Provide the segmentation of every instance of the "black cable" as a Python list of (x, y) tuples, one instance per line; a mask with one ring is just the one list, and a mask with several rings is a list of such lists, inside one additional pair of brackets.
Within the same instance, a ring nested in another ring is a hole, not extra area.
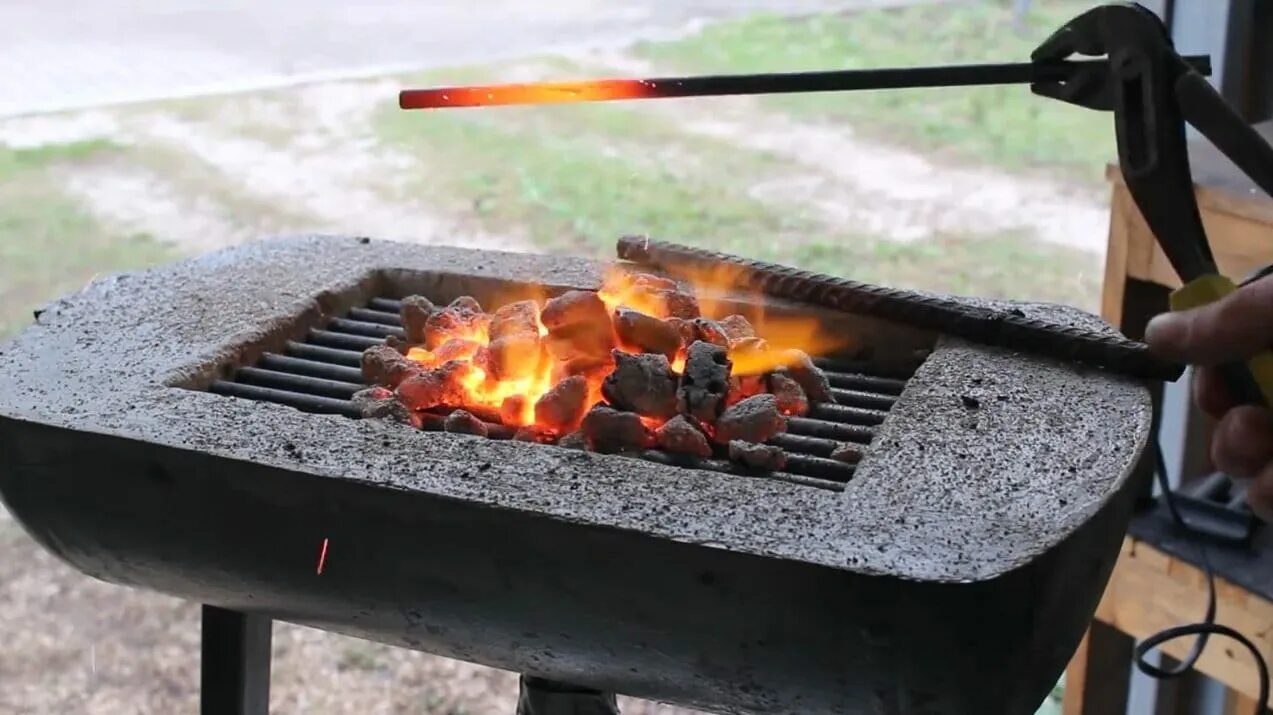
[[(1163, 499), (1174, 522), (1190, 537), (1200, 556), (1208, 586), (1207, 606), (1202, 621), (1168, 628), (1149, 637), (1137, 644), (1134, 649), (1135, 664), (1142, 673), (1159, 680), (1174, 679), (1193, 669), (1211, 635), (1224, 636), (1236, 641), (1250, 652), (1258, 669), (1259, 685), (1257, 703), (1254, 715), (1264, 715), (1269, 695), (1270, 681), (1268, 666), (1263, 656), (1253, 642), (1241, 633), (1231, 628), (1215, 622), (1217, 605), (1215, 575), (1206, 546), (1196, 531), (1190, 527), (1179, 512), (1167, 475), (1166, 463), (1158, 437), (1158, 410), (1154, 411), (1153, 442), (1156, 478), (1163, 492)], [(1170, 641), (1187, 636), (1197, 636), (1196, 641), (1184, 659), (1175, 668), (1165, 669), (1149, 663), (1146, 659), (1150, 651)]]

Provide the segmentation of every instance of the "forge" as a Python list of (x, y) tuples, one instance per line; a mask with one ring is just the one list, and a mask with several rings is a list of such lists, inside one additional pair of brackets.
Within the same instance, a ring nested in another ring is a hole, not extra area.
[[(402, 244), (351, 237), (292, 237), (249, 244), (152, 270), (102, 278), (41, 310), (35, 323), (0, 349), (0, 496), (33, 538), (81, 572), (113, 583), (149, 589), (231, 611), (278, 619), (607, 691), (730, 713), (1031, 713), (1055, 683), (1097, 604), (1128, 521), (1151, 420), (1150, 392), (1137, 380), (1092, 368), (961, 340), (903, 323), (724, 290), (699, 294), (708, 318), (749, 315), (763, 339), (766, 320), (800, 319), (836, 344), (813, 355), (834, 396), (766, 440), (789, 455), (782, 469), (761, 468), (718, 448), (710, 457), (679, 454), (651, 446), (611, 453), (445, 429), (446, 412), (421, 410), (418, 424), (366, 416), (352, 398), (366, 387), (362, 352), (402, 334), (401, 301), (415, 295), (441, 306), (470, 295), (490, 311), (517, 298), (602, 290), (613, 265), (582, 259)], [(964, 301), (1103, 335), (1114, 332), (1096, 317), (1055, 305)]]

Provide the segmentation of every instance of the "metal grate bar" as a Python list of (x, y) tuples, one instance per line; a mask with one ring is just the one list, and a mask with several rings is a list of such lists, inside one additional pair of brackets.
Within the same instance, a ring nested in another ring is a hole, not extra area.
[(401, 307), (401, 302), (395, 299), (377, 298), (373, 298), (369, 303), (368, 308), (379, 311), (383, 311), (397, 315)]
[(234, 378), (237, 382), (313, 394), (338, 399), (348, 399), (365, 386), (358, 384), (354, 384), (315, 377), (252, 367), (243, 367), (235, 371)]
[(387, 312), (375, 310), (368, 308), (352, 308), (349, 313), (349, 317), (355, 320), (367, 322), (378, 323), (394, 327), (400, 327), (401, 323), (399, 314), (395, 312)]
[(788, 432), (793, 434), (854, 443), (868, 444), (874, 436), (874, 430), (870, 427), (859, 425), (849, 425), (802, 417), (787, 417)]
[(822, 403), (811, 406), (809, 413), (809, 417), (820, 420), (849, 424), (875, 426), (881, 424), (888, 415), (885, 411), (853, 407), (832, 403)]
[(311, 328), (308, 332), (309, 341), (317, 345), (360, 352), (367, 348), (384, 343), (383, 338), (374, 338), (352, 334)]
[[(787, 467), (781, 473), (762, 473), (728, 461), (721, 446), (710, 460), (649, 450), (633, 456), (665, 464), (769, 479), (839, 491), (852, 478), (856, 465), (903, 388), (911, 371), (903, 368), (880, 370), (865, 361), (814, 359), (832, 384), (836, 403), (815, 404), (807, 417), (788, 417), (788, 431), (768, 441), (787, 452)], [(309, 330), (304, 342), (288, 341), (280, 353), (265, 353), (255, 365), (237, 369), (231, 379), (214, 382), (210, 389), (215, 393), (288, 405), (305, 411), (360, 417), (349, 398), (365, 387), (360, 368), (363, 349), (383, 343), (386, 337), (403, 335), (396, 300), (376, 298), (367, 307), (352, 309), (346, 316), (330, 319), (322, 328)], [(446, 410), (422, 413), (423, 430), (441, 430)], [(512, 439), (515, 428), (487, 423), (491, 439)], [(828, 457), (839, 449), (839, 460)]]
[(832, 388), (831, 392), (837, 404), (858, 407), (888, 411), (896, 403), (896, 398), (891, 395), (875, 393), (866, 391)]
[[(647, 450), (637, 455), (642, 459), (666, 465), (695, 469), (701, 469), (749, 477), (761, 477), (806, 486), (810, 486), (835, 491), (841, 491), (845, 488), (842, 482), (783, 472), (757, 473), (727, 460), (711, 459), (703, 459), (685, 455), (677, 455), (654, 450)], [(852, 469), (851, 465), (841, 465), (849, 468), (850, 477)]]
[(848, 390), (871, 392), (892, 396), (897, 396), (901, 394), (906, 384), (905, 380), (893, 378), (887, 378), (864, 374), (849, 374), (830, 371), (823, 369), (832, 387)]
[(339, 365), (357, 368), (361, 368), (361, 353), (357, 351), (348, 351), (311, 344), (288, 341), (285, 346), (285, 353), (289, 356), (315, 361), (326, 361)]
[(801, 452), (825, 458), (838, 449), (847, 446), (853, 449), (852, 463), (860, 460), (862, 456), (862, 450), (855, 445), (850, 445), (834, 440), (789, 433), (778, 434), (766, 442), (790, 452)]
[(227, 381), (217, 380), (210, 385), (209, 391), (218, 394), (283, 404), (308, 412), (338, 414), (356, 418), (361, 416), (350, 401), (272, 388)]
[(256, 364), (262, 368), (272, 370), (321, 378), (356, 385), (362, 385), (362, 374), (359, 368), (344, 366), (316, 360), (311, 360), (291, 357), (274, 353), (265, 353)]
[(388, 336), (405, 337), (405, 333), (400, 327), (385, 325), (385, 324), (340, 318), (336, 318), (331, 320), (327, 328), (331, 331), (382, 339)]

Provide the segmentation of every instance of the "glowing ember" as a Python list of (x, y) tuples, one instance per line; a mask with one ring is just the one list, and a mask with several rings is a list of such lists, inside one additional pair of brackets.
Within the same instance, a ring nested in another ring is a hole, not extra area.
[(329, 540), (325, 537), (322, 541), (319, 556), (316, 574), (321, 575), (324, 570), (328, 552)]
[(511, 84), (487, 86), (452, 87), (401, 91), (398, 102), (401, 109), (429, 109), (449, 107), (468, 107), (525, 104), (546, 104), (634, 99), (644, 99), (658, 96), (658, 87), (653, 82), (644, 80), (614, 79), (594, 81), (538, 83), (534, 84)]
[[(777, 396), (779, 406), (765, 430), (755, 430), (762, 440), (785, 427), (785, 417), (804, 415), (809, 405), (833, 400), (824, 380), (806, 352), (823, 353), (845, 346), (846, 337), (825, 335), (816, 319), (765, 314), (759, 307), (750, 317), (728, 313), (715, 288), (729, 275), (686, 275), (683, 282), (660, 276), (626, 272), (615, 266), (597, 291), (571, 291), (549, 298), (537, 287), (503, 297), (492, 314), (467, 295), (440, 307), (417, 295), (402, 300), (409, 341), (398, 352), (379, 346), (369, 349), (363, 360), (365, 380), (392, 390), (393, 399), (424, 423), (429, 415), (464, 409), (457, 418), (445, 420), (444, 428), (457, 433), (484, 434), (482, 423), (512, 428), (525, 438), (612, 452), (652, 443), (663, 424), (680, 415), (675, 429), (659, 438), (692, 453), (715, 440), (724, 456), (726, 442), (715, 438), (717, 417), (741, 400), (767, 392)], [(608, 432), (616, 432), (610, 444), (604, 444)]]

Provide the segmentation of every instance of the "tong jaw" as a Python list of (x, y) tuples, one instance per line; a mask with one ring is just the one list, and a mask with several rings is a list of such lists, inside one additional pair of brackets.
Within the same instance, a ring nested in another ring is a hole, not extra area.
[(1171, 263), (1184, 282), (1216, 270), (1196, 201), (1188, 157), (1184, 118), (1177, 95), (1177, 82), (1192, 70), (1176, 52), (1167, 29), (1156, 15), (1136, 3), (1117, 3), (1088, 10), (1051, 35), (1031, 55), (1033, 61), (1058, 61), (1074, 55), (1107, 56), (1109, 61), (1100, 67), (1084, 70), (1069, 81), (1033, 84), (1034, 93), (1088, 108), (1114, 112), (1120, 171), (1134, 200)]

